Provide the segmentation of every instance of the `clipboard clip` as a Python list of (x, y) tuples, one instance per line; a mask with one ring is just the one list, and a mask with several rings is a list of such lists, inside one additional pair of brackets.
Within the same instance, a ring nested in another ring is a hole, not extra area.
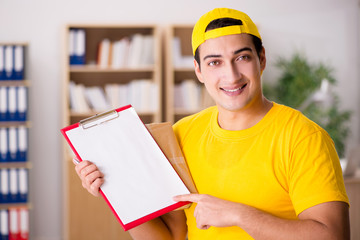
[(79, 122), (83, 129), (88, 129), (95, 126), (105, 123), (119, 117), (119, 113), (115, 110), (111, 110), (103, 113), (97, 114), (91, 117), (84, 119)]

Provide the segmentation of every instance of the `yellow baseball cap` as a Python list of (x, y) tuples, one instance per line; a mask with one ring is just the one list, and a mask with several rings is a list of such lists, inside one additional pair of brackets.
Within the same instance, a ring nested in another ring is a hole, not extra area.
[[(253, 35), (261, 39), (261, 37), (256, 26), (247, 14), (237, 10), (226, 8), (216, 8), (202, 16), (195, 25), (193, 29), (192, 36), (192, 45), (193, 55), (195, 55), (195, 52), (198, 47), (207, 40), (213, 38), (221, 37), (221, 36), (237, 34), (245, 33)], [(231, 18), (243, 21), (242, 22), (242, 25), (228, 26), (207, 31), (205, 31), (209, 23), (215, 20), (221, 18)]]

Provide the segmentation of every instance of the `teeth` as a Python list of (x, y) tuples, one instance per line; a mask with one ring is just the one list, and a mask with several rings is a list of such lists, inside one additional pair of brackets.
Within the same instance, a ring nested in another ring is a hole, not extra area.
[(243, 88), (248, 84), (243, 85), (242, 87), (234, 89), (223, 89), (224, 91), (229, 92), (235, 92), (242, 89)]
[(234, 92), (239, 90), (242, 88), (239, 88), (235, 89), (228, 89), (230, 90), (224, 89), (224, 91), (229, 92)]

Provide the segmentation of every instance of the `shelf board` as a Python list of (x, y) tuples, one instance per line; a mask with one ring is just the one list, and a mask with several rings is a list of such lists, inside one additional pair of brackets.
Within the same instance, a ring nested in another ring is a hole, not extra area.
[(29, 128), (30, 126), (31, 128), (31, 123), (28, 121), (8, 121), (4, 122), (0, 122), (0, 127), (15, 127), (24, 126)]
[(158, 25), (150, 24), (123, 24), (105, 23), (80, 23), (76, 24), (70, 24), (66, 27), (70, 29), (73, 28), (77, 28), (94, 29), (150, 29), (158, 27), (156, 26)]
[(0, 80), (0, 87), (3, 86), (30, 86), (30, 81), (28, 80)]
[(31, 122), (29, 121), (7, 121), (5, 122), (0, 122), (0, 127), (15, 127), (24, 126), (28, 128), (31, 127)]
[(127, 72), (152, 72), (154, 71), (154, 67), (151, 66), (147, 67), (137, 67), (132, 68), (128, 67), (124, 68), (110, 68), (112, 67), (102, 68), (101, 67), (94, 65), (86, 65), (82, 66), (70, 66), (70, 72), (73, 73), (77, 72), (82, 73), (92, 72), (105, 73), (113, 73), (120, 72), (118, 73)]
[(26, 42), (0, 42), (0, 46), (9, 45), (15, 46), (13, 45), (20, 46), (28, 46), (28, 43)]
[(29, 162), (1, 162), (0, 165), (0, 169), (9, 168), (26, 168), (28, 169), (32, 168), (32, 164)]
[(30, 203), (0, 203), (0, 209), (18, 208), (24, 208), (22, 207), (29, 209), (33, 208), (32, 207)]

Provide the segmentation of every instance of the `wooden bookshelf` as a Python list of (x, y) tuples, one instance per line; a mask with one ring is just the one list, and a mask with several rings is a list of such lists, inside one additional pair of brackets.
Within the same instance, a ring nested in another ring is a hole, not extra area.
[[(198, 81), (194, 71), (194, 68), (191, 43), (192, 25), (172, 25), (167, 27), (166, 36), (166, 56), (165, 75), (166, 79), (165, 84), (165, 99), (166, 104), (165, 111), (165, 120), (173, 123), (186, 116), (197, 112), (205, 108), (214, 104), (212, 100), (211, 100), (202, 84)], [(184, 80), (193, 80), (200, 89), (201, 92), (200, 97), (200, 102), (190, 109), (187, 107), (175, 107), (175, 102), (179, 96), (175, 96), (175, 88), (177, 84), (181, 84)], [(177, 37), (177, 41), (173, 40)]]
[[(64, 27), (64, 31), (63, 66), (64, 70), (63, 89), (63, 125), (64, 127), (99, 113), (98, 111), (90, 110), (86, 112), (76, 112), (71, 109), (69, 99), (70, 98), (69, 87), (70, 81), (86, 86), (84, 87), (99, 86), (104, 89), (106, 84), (126, 84), (130, 83), (136, 79), (150, 79), (157, 87), (158, 93), (154, 102), (157, 102), (156, 110), (139, 110), (135, 109), (144, 123), (160, 122), (162, 118), (161, 93), (162, 92), (161, 73), (162, 66), (160, 44), (160, 33), (157, 26), (149, 25), (95, 25), (71, 24)], [(122, 240), (131, 239), (130, 235), (122, 230), (121, 226), (105, 202), (101, 197), (96, 198), (91, 195), (81, 186), (81, 182), (76, 174), (72, 160), (73, 155), (64, 140), (64, 190), (65, 194), (64, 205), (64, 239), (120, 239)], [(153, 37), (153, 64), (146, 66), (126, 66), (119, 68), (114, 68), (110, 65), (106, 67), (101, 67), (97, 64), (99, 43), (104, 39), (108, 39), (112, 42), (125, 38), (130, 38), (136, 34), (140, 34), (145, 36), (150, 35)], [(84, 29), (86, 38), (85, 51), (85, 65), (69, 65), (69, 41), (68, 43), (70, 29)]]
[[(28, 118), (29, 114), (29, 89), (31, 84), (29, 79), (26, 79), (27, 75), (27, 56), (29, 45), (25, 42), (1, 42), (0, 47), (13, 47), (12, 58), (12, 73), (6, 79), (0, 78), (0, 88), (11, 89), (9, 88), (16, 89), (15, 99), (11, 98), (7, 95), (7, 107), (6, 111), (9, 111), (10, 105), (15, 106), (16, 112), (19, 110), (19, 101), (25, 108), (25, 114), (24, 118), (4, 119), (0, 119), (0, 129), (6, 129), (6, 131), (11, 131), (8, 129), (16, 129), (21, 128), (26, 130), (25, 136), (27, 138), (20, 141), (25, 141), (26, 149), (21, 150), (25, 152), (25, 161), (17, 159), (16, 161), (12, 160), (8, 161), (0, 162), (0, 170), (7, 171), (15, 170), (16, 172), (20, 169), (25, 169), (26, 171), (26, 199), (18, 200), (20, 199), (0, 203), (0, 211), (8, 210), (8, 214), (12, 209), (26, 209), (27, 213), (32, 207), (29, 198), (30, 189), (29, 182), (29, 176), (32, 165), (28, 158), (29, 144), (29, 128), (31, 127), (31, 123)], [(18, 174), (16, 177), (17, 195), (23, 194), (20, 189), (20, 178)], [(19, 151), (20, 147), (18, 130), (16, 130), (16, 151)], [(19, 100), (20, 96), (18, 89), (20, 88), (25, 89), (26, 94)], [(7, 226), (9, 231), (12, 226), (10, 221), (7, 223), (1, 223)], [(30, 219), (24, 219), (27, 223), (27, 228), (30, 229)], [(14, 49), (20, 46), (22, 50), (20, 54)], [(0, 55), (3, 59), (3, 65), (7, 60), (4, 52), (4, 56)], [(0, 149), (4, 149), (2, 145), (5, 143), (0, 141)], [(5, 146), (7, 145), (8, 151), (10, 151), (10, 143), (8, 142)], [(8, 178), (10, 188), (11, 184), (10, 172)], [(23, 232), (23, 234), (29, 234), (29, 232)], [(21, 62), (22, 68), (18, 67)], [(10, 189), (9, 195), (13, 194)], [(15, 100), (15, 103), (9, 103)], [(10, 219), (10, 213), (7, 218)], [(4, 69), (0, 69), (1, 72)], [(7, 136), (9, 140), (9, 135), (7, 135)]]

